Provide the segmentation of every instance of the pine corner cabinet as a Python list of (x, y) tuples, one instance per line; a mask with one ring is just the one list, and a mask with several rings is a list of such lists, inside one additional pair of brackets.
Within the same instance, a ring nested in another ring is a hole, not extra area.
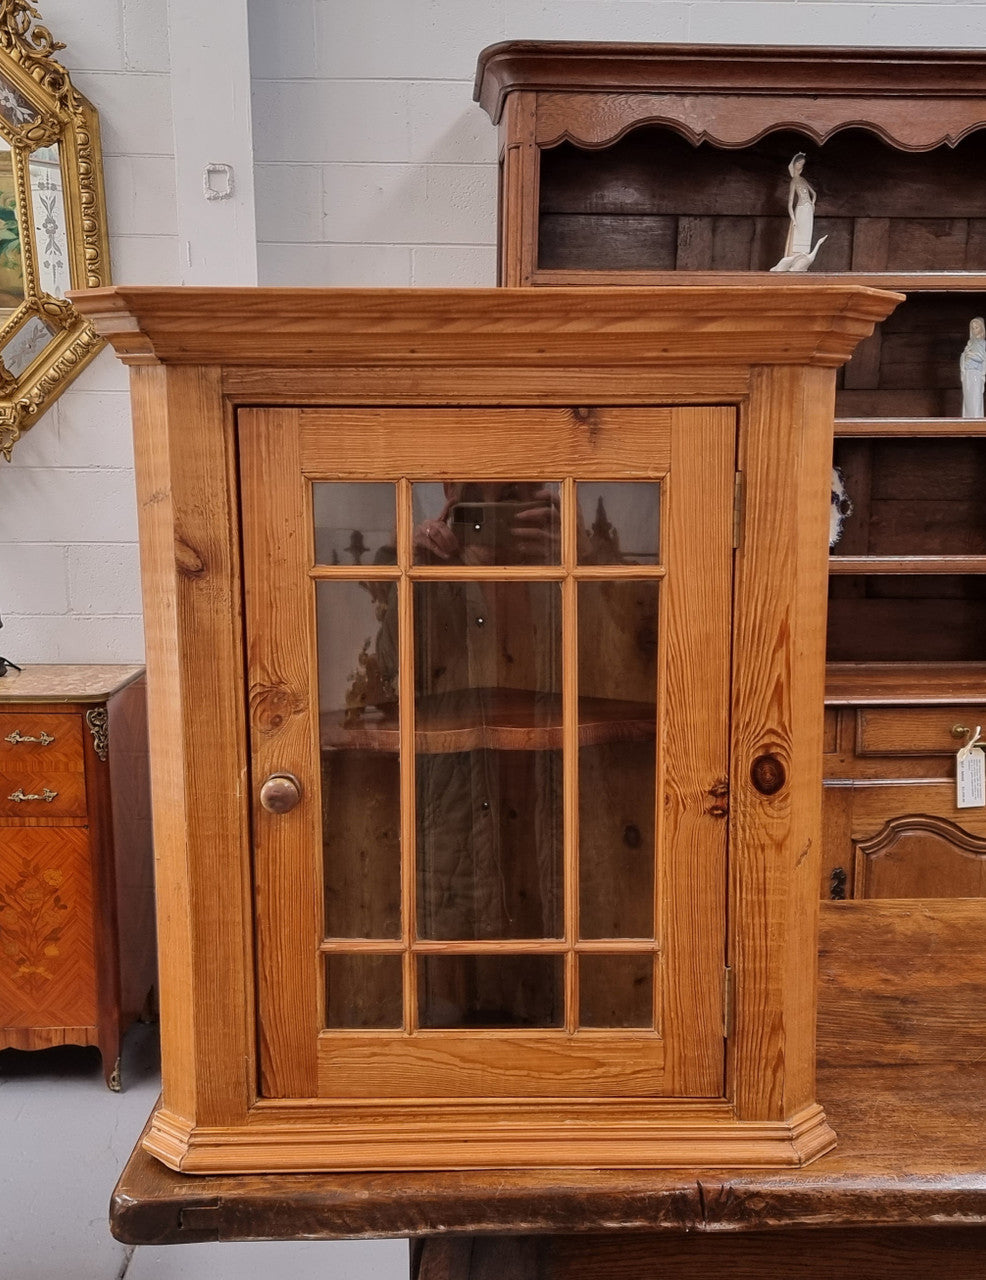
[(802, 1165), (835, 1142), (813, 1085), (829, 456), (836, 371), (900, 297), (856, 284), (756, 283), (653, 289), (328, 290), (113, 288), (77, 295), (76, 303), (131, 367), (145, 599), (160, 945), (163, 1095), (144, 1145), (181, 1172), (753, 1165)]

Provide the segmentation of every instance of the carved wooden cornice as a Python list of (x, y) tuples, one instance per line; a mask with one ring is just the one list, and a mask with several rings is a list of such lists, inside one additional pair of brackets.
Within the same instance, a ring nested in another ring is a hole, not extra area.
[[(921, 151), (955, 143), (983, 125), (983, 86), (986, 81), (986, 55), (976, 50), (883, 50), (782, 47), (724, 47), (591, 42), (509, 42), (488, 47), (480, 55), (473, 95), (496, 123), (510, 94), (522, 90), (538, 95), (535, 141), (544, 148), (566, 140), (587, 148), (609, 146), (629, 129), (652, 123), (671, 128), (696, 144), (705, 141), (729, 148), (750, 145), (770, 131), (793, 129), (819, 144), (843, 128), (861, 128), (905, 151)], [(592, 122), (571, 129), (571, 95), (595, 101)], [(901, 99), (912, 99), (912, 110), (901, 111)]]

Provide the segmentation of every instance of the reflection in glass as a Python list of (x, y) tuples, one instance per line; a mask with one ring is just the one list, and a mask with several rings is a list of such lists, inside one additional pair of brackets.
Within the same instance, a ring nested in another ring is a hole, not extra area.
[(579, 1024), (584, 1027), (600, 1027), (653, 1028), (653, 981), (654, 961), (651, 955), (616, 954), (612, 955), (582, 954), (579, 958)]
[(53, 331), (37, 317), (32, 316), (13, 334), (0, 351), (0, 357), (9, 373), (15, 377), (19, 377), (45, 349), (54, 335)]
[(385, 483), (319, 482), (312, 485), (315, 532), (315, 563), (321, 565), (352, 565), (395, 564), (397, 560), (395, 526), (395, 486)]
[(436, 939), (555, 937), (561, 934), (562, 835), (560, 693), (560, 584), (541, 582), (431, 582), (414, 584), (418, 927), (421, 937)]
[(417, 759), (418, 932), (422, 938), (455, 940), (561, 937), (563, 929), (562, 902), (562, 769), (560, 752), (475, 751), (420, 755)]
[(660, 484), (655, 482), (579, 482), (576, 487), (578, 524), (580, 532), (579, 562), (591, 564), (634, 564), (647, 565), (659, 563)]
[(316, 582), (325, 928), (328, 937), (394, 938), (400, 935), (400, 842), (396, 659), (396, 584), (344, 581)]
[(29, 165), (39, 287), (42, 291), (61, 298), (71, 286), (69, 262), (67, 251), (67, 228), (59, 150), (59, 146), (56, 142), (53, 146), (36, 149), (31, 155)]
[(336, 1029), (400, 1029), (403, 1022), (402, 981), (402, 964), (400, 955), (346, 954), (330, 954), (325, 957), (326, 1006), (325, 1013), (325, 1027)]
[(423, 1028), (468, 1028), (558, 1027), (564, 1024), (564, 958), (558, 955), (490, 955), (430, 955), (418, 957), (419, 1021)]
[(8, 144), (0, 139), (0, 314), (16, 309), (24, 300), (24, 276), (21, 233), (17, 213), (17, 201), (12, 152)]
[(413, 485), (414, 564), (535, 565), (560, 563), (560, 486), (553, 482), (472, 482)]
[(585, 938), (651, 938), (654, 933), (654, 867), (655, 759), (659, 583), (655, 581), (584, 581), (578, 584), (579, 717), (580, 721), (579, 786), (579, 875), (580, 935)]

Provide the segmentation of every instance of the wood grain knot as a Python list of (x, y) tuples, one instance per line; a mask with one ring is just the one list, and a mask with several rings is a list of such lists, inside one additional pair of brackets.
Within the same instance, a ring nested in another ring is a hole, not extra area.
[(782, 762), (775, 755), (765, 754), (756, 758), (751, 765), (751, 779), (756, 790), (763, 795), (773, 795), (780, 791), (786, 782), (786, 771)]
[(177, 539), (175, 545), (175, 561), (177, 570), (180, 575), (187, 577), (199, 577), (206, 571), (204, 563), (194, 549)]
[(251, 700), (254, 726), (260, 731), (266, 734), (276, 733), (287, 721), (296, 710), (292, 697), (285, 690), (277, 688), (267, 688), (255, 691)]

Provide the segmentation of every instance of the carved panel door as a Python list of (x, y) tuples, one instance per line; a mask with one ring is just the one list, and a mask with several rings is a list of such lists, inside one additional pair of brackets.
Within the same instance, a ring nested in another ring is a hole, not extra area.
[(728, 408), (466, 409), (242, 410), (239, 415), (252, 769), (261, 1087), (265, 1097), (715, 1097), (723, 1095), (723, 997), (735, 413)]

